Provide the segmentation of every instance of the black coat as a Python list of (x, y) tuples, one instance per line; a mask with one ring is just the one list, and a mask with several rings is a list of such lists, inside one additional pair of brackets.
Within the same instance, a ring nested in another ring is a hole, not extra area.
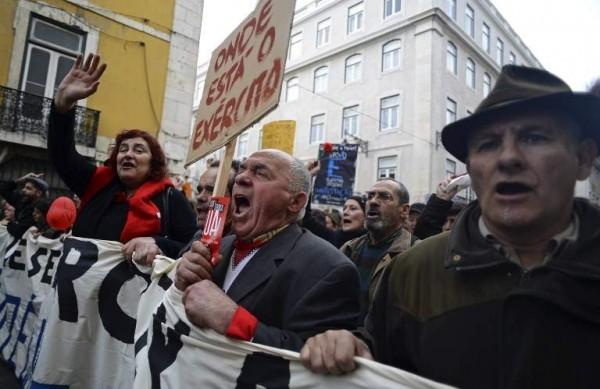
[(5, 200), (15, 208), (15, 220), (8, 223), (7, 228), (8, 232), (14, 237), (19, 238), (32, 226), (35, 224), (33, 217), (34, 206), (32, 202), (25, 199), (25, 198), (17, 189), (17, 184), (11, 181), (9, 182), (0, 183), (0, 196), (4, 197)]
[[(77, 152), (74, 143), (74, 113), (60, 114), (52, 108), (50, 119), (48, 138), (48, 150), (50, 158), (62, 180), (75, 194), (82, 197), (97, 167)], [(128, 212), (128, 206), (126, 202), (117, 203), (113, 201), (116, 192), (124, 190), (116, 177), (112, 182), (98, 192), (79, 213), (73, 229), (73, 235), (79, 237), (118, 241), (125, 225)], [(151, 199), (163, 216), (164, 225), (160, 234), (153, 237), (164, 254), (171, 257), (176, 257), (179, 251), (191, 238), (197, 229), (195, 213), (183, 195), (178, 190), (172, 190), (170, 195), (163, 191)], [(166, 213), (165, 204), (170, 209)]]
[[(359, 314), (359, 277), (356, 267), (338, 250), (328, 243), (293, 223), (278, 234), (255, 254), (232, 284), (227, 293), (235, 302), (241, 305), (256, 317), (259, 322), (253, 341), (265, 345), (299, 351), (307, 338), (330, 329), (352, 329), (357, 326)], [(215, 269), (213, 277), (217, 285), (222, 287), (233, 250), (234, 235), (223, 238), (221, 252), (223, 259)]]

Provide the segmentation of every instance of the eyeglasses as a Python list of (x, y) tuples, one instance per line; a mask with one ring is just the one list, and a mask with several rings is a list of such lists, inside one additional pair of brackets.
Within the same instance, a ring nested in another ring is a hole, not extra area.
[(367, 199), (368, 201), (372, 200), (376, 197), (379, 197), (382, 201), (386, 202), (390, 202), (394, 201), (394, 197), (393, 196), (390, 192), (378, 191), (367, 191), (366, 193)]

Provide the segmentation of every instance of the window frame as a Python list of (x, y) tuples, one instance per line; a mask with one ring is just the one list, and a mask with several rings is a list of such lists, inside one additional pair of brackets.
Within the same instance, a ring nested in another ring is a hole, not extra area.
[(496, 59), (495, 59), (497, 64), (502, 67), (504, 64), (504, 42), (499, 38), (497, 38), (496, 45)]
[(466, 61), (465, 72), (465, 80), (466, 84), (469, 88), (474, 89), (476, 88), (476, 65), (474, 61), (469, 56)]
[[(380, 132), (392, 130), (400, 128), (400, 94), (395, 94), (380, 98), (379, 121), (379, 130)], [(386, 100), (389, 101), (392, 99), (396, 99), (395, 104), (388, 106), (384, 107), (384, 103)], [(390, 119), (391, 124), (384, 120), (384, 116), (390, 116), (391, 120)], [(394, 118), (397, 124), (394, 127)], [(387, 115), (388, 110), (392, 114)]]
[[(344, 62), (345, 66), (344, 67), (344, 84), (348, 84), (356, 82), (360, 82), (362, 79), (362, 54), (356, 53), (347, 57)], [(356, 72), (352, 71), (352, 74), (357, 73), (356, 77), (350, 80), (348, 79), (349, 71), (350, 67), (358, 69)], [(355, 63), (349, 64), (349, 61), (354, 58), (358, 58), (358, 61)]]
[[(402, 63), (401, 57), (402, 51), (402, 39), (392, 39), (382, 45), (381, 60), (381, 72), (389, 72), (400, 68)], [(386, 55), (392, 55), (392, 63), (394, 56), (393, 52), (397, 52), (397, 64), (392, 64), (392, 66), (388, 68), (385, 68), (386, 59)], [(386, 51), (386, 46), (390, 46), (396, 44), (397, 44), (397, 47), (390, 50)]]
[[(458, 49), (456, 45), (451, 41), (447, 41), (446, 50), (446, 70), (456, 76), (458, 75)], [(450, 69), (450, 59), (452, 59), (453, 63), (452, 65), (452, 69)], [(453, 52), (450, 52), (452, 48)]]
[[(320, 48), (325, 46), (331, 43), (332, 21), (332, 17), (328, 17), (321, 20), (317, 23), (316, 41), (316, 48)], [(321, 27), (324, 23), (325, 27)], [(324, 37), (326, 39), (320, 39)]]
[[(298, 31), (290, 35), (290, 38), (288, 52), (288, 60), (292, 61), (296, 60), (302, 56), (303, 31)], [(299, 36), (299, 37), (295, 42), (294, 38)], [(294, 47), (296, 47), (296, 51), (294, 55)]]
[[(475, 34), (475, 11), (467, 2), (465, 9), (465, 17), (464, 30), (471, 38), (475, 38), (474, 32)], [(469, 10), (471, 14), (470, 16), (469, 14)]]
[[(386, 20), (392, 17), (401, 13), (402, 11), (402, 0), (383, 0), (383, 19)], [(389, 14), (385, 13), (387, 12), (387, 8), (388, 2), (391, 6), (390, 8), (391, 12)]]
[[(346, 138), (347, 135), (355, 136), (359, 136), (360, 130), (360, 104), (355, 104), (353, 105), (344, 107), (342, 111), (342, 139)], [(353, 120), (356, 126), (356, 130), (352, 133), (347, 131), (347, 119)], [(348, 112), (352, 113), (354, 114), (345, 114)]]
[[(377, 162), (377, 179), (388, 178), (396, 179), (396, 175), (398, 168), (398, 155), (389, 155), (387, 156), (378, 157)], [(382, 166), (382, 161), (390, 161), (391, 163), (385, 165), (387, 166)], [(383, 170), (384, 174), (381, 174)], [(390, 176), (390, 170), (392, 174)]]
[[(313, 144), (323, 142), (325, 138), (325, 133), (326, 113), (318, 113), (320, 114), (311, 115), (310, 120), (309, 144)], [(318, 117), (323, 120), (321, 122), (315, 123), (315, 121)], [(317, 139), (316, 135), (320, 135), (320, 139)], [(321, 126), (319, 130), (317, 126)], [(316, 133), (314, 132), (317, 128)], [(313, 134), (315, 135), (313, 138)]]
[[(286, 87), (285, 102), (292, 102), (298, 100), (299, 96), (299, 76), (295, 76), (290, 78), (286, 81)], [(295, 97), (292, 99), (290, 99), (290, 86), (295, 89)], [(294, 81), (295, 81), (295, 85), (289, 85)]]
[[(446, 114), (445, 121), (446, 125), (447, 125), (456, 121), (457, 117), (458, 105), (456, 101), (450, 97), (446, 97)], [(453, 120), (449, 120), (449, 115), (453, 115)], [(452, 104), (453, 106), (453, 110), (449, 109)]]
[[(329, 68), (326, 64), (315, 69), (313, 73), (313, 92), (316, 93), (323, 93), (327, 92), (328, 88), (328, 84)], [(324, 79), (323, 84), (324, 82), (324, 88), (321, 90), (317, 90), (317, 80), (319, 79)], [(317, 73), (322, 70), (326, 70), (324, 75), (318, 75)]]
[[(347, 10), (346, 27), (346, 34), (349, 35), (363, 30), (364, 26), (364, 14), (365, 10), (364, 1), (360, 1), (351, 6), (349, 6)], [(351, 31), (349, 27), (355, 23), (351, 23), (351, 20), (354, 20), (355, 17), (357, 21), (357, 27)], [(361, 9), (357, 12), (351, 14), (351, 9), (361, 6)]]
[(481, 44), (484, 51), (489, 54), (491, 49), (491, 32), (490, 28), (488, 24), (484, 22), (482, 22), (482, 40)]

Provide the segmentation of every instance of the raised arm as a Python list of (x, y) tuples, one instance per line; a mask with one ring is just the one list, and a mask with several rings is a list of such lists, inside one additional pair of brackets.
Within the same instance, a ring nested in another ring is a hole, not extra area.
[(84, 64), (82, 56), (78, 56), (77, 60), (69, 72), (62, 81), (58, 88), (51, 111), (48, 138), (48, 148), (49, 156), (59, 174), (68, 187), (79, 196), (83, 195), (85, 188), (95, 169), (94, 165), (76, 151), (74, 140), (74, 108), (78, 100), (86, 98), (95, 93), (98, 87), (100, 77), (106, 68), (106, 64), (100, 64), (100, 56), (90, 54)]

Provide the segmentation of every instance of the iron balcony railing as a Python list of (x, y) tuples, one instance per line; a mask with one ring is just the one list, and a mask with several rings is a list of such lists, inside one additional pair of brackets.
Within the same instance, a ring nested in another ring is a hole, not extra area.
[[(48, 126), (52, 99), (43, 97), (6, 87), (0, 85), (0, 130), (11, 132), (18, 132), (28, 134), (36, 134), (46, 141)], [(88, 147), (95, 148), (97, 131), (100, 112), (98, 111), (77, 106), (75, 110), (75, 143)]]

